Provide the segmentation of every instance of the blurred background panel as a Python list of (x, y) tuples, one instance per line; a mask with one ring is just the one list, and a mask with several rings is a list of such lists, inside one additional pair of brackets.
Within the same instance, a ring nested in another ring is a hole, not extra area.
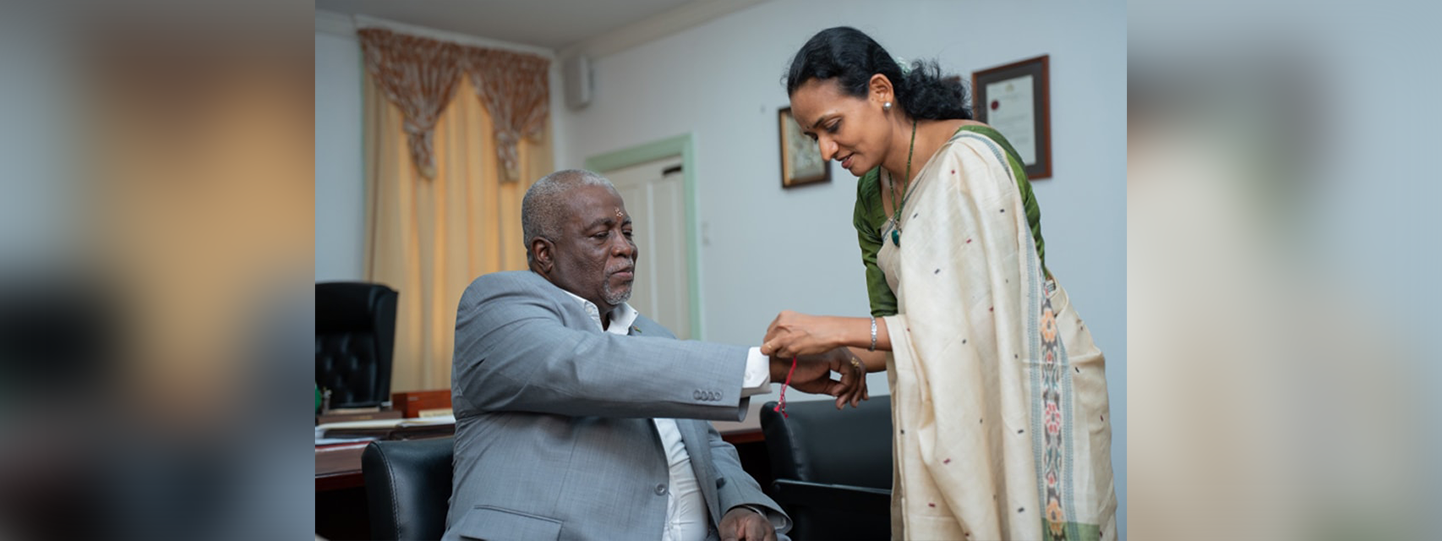
[(1208, 539), (1222, 535), (1243, 539), (1410, 539), (1426, 537), (1424, 496), (1440, 475), (1430, 458), (1438, 448), (1437, 424), (1428, 413), (1428, 390), (1439, 375), (1432, 310), (1440, 300), (1429, 273), (1438, 266), (1437, 164), (1442, 105), (1432, 96), (1442, 78), (1427, 66), (1441, 43), (1427, 21), (1439, 15), (1438, 7), (1399, 3), (1208, 3), (1204, 5), (1146, 2), (1129, 4), (1128, 133), (1128, 311), (1131, 405), (1132, 535), (1137, 538)]
[(98, 2), (24, 3), (0, 2), (0, 218), (0, 430), (0, 537), (23, 539), (277, 538), (309, 535), (309, 459), (299, 441), (288, 456), (277, 433), (305, 434), (305, 416), (273, 416), (287, 399), (304, 402), (312, 314), (308, 281), (312, 247), (312, 183), (310, 6), (284, 3)]

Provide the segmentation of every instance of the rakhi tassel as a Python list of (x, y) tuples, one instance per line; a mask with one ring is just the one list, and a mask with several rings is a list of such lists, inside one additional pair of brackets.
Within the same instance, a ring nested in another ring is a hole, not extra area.
[(789, 418), (789, 415), (785, 411), (785, 394), (786, 390), (789, 385), (797, 365), (797, 358), (793, 356), (793, 362), (781, 390), (778, 404), (773, 410), (782, 413), (784, 418)]

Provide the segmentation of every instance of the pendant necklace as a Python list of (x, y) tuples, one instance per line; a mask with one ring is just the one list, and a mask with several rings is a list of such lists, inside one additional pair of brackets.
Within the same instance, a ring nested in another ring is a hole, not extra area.
[(891, 218), (893, 226), (892, 239), (895, 246), (899, 247), (900, 237), (901, 231), (899, 223), (899, 217), (905, 203), (912, 191), (912, 187), (910, 173), (913, 154), (916, 130), (916, 120), (913, 118), (913, 123), (906, 168), (906, 174), (905, 178), (908, 182), (908, 186), (901, 196), (901, 200), (899, 201), (894, 179), (888, 170), (888, 176), (890, 179), (890, 188), (894, 210), (893, 214)]

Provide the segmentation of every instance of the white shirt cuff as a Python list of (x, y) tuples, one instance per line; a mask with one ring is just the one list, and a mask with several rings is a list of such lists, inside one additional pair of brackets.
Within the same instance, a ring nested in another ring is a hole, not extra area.
[(759, 514), (766, 518), (777, 534), (783, 534), (788, 533), (792, 525), (788, 517), (772, 510), (761, 506), (749, 504), (742, 504), (735, 507), (746, 508)]
[(759, 347), (751, 347), (748, 351), (748, 357), (743, 382), (743, 387), (740, 394), (743, 398), (758, 394), (770, 393), (770, 358), (760, 353)]

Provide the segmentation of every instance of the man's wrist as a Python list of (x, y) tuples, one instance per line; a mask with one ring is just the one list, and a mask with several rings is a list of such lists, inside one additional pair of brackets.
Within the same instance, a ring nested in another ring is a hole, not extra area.
[(764, 509), (756, 505), (750, 504), (739, 504), (728, 509), (727, 513), (723, 513), (723, 516), (728, 513), (738, 510), (745, 510), (750, 511), (758, 515), (769, 524), (770, 522), (770, 517)]
[(771, 382), (780, 382), (785, 380), (790, 370), (793, 361), (789, 358), (782, 358), (774, 355), (769, 358), (770, 378)]

